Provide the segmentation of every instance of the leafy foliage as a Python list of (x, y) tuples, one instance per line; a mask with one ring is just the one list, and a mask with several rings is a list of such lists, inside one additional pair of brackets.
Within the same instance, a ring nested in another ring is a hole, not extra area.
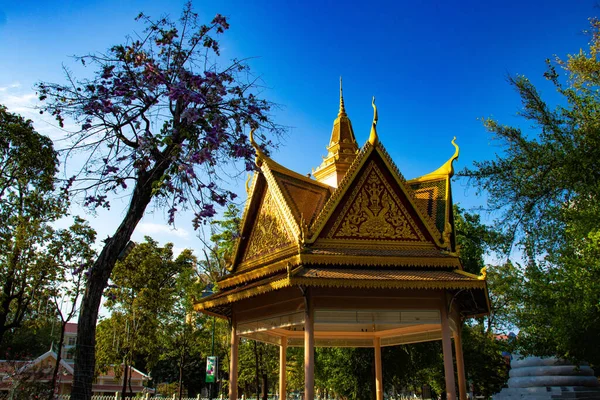
[(498, 393), (508, 380), (508, 375), (509, 367), (508, 360), (503, 357), (502, 352), (509, 350), (509, 342), (498, 340), (494, 337), (494, 333), (484, 330), (484, 324), (477, 324), (472, 326), (465, 325), (462, 332), (466, 380), (473, 384), (473, 389), (475, 394), (489, 398), (494, 394)]
[[(190, 250), (184, 250), (177, 258), (173, 259), (172, 243), (162, 247), (147, 236), (144, 242), (136, 245), (128, 256), (117, 264), (113, 272), (112, 283), (106, 293), (106, 307), (113, 312), (110, 318), (100, 323), (98, 329), (98, 370), (105, 370), (115, 364), (132, 365), (148, 371), (157, 363), (167, 344), (165, 338), (174, 341), (189, 339), (189, 335), (194, 335), (193, 326), (188, 328), (192, 297), (196, 292), (196, 261)], [(180, 351), (187, 351), (186, 341)]]
[(530, 132), (489, 119), (484, 124), (504, 148), (504, 152), (493, 160), (480, 162), (460, 173), (489, 194), (489, 207), (499, 212), (498, 228), (510, 235), (525, 253), (525, 267), (521, 269), (522, 293), (522, 306), (516, 314), (524, 351), (541, 355), (553, 355), (600, 364), (600, 354), (587, 338), (600, 333), (600, 308), (597, 294), (598, 266), (597, 262), (600, 188), (599, 162), (600, 158), (600, 91), (599, 80), (600, 62), (597, 57), (600, 46), (600, 21), (591, 18), (589, 50), (547, 61), (548, 68), (544, 76), (553, 85), (560, 97), (559, 105), (553, 108), (544, 100), (534, 85), (524, 76), (509, 77), (509, 83), (515, 87), (522, 101), (521, 116), (532, 125)]
[[(52, 294), (52, 286), (62, 281), (64, 271), (73, 265), (65, 260), (77, 252), (74, 244), (63, 240), (65, 235), (77, 235), (76, 228), (61, 230), (54, 230), (50, 224), (66, 214), (66, 200), (64, 195), (54, 190), (54, 175), (57, 170), (57, 156), (50, 139), (36, 132), (30, 121), (7, 111), (5, 107), (0, 105), (0, 218), (2, 222), (0, 228), (0, 343), (6, 331), (20, 327), (28, 319), (35, 319), (38, 314), (46, 315), (48, 311), (46, 306)], [(79, 225), (84, 223), (78, 219)]]

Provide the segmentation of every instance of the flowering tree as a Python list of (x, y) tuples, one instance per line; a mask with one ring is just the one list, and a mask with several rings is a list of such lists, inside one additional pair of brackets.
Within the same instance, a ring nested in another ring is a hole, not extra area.
[[(194, 211), (193, 225), (197, 227), (215, 214), (215, 203), (222, 206), (236, 195), (222, 187), (218, 167), (230, 160), (242, 160), (247, 170), (253, 169), (253, 150), (244, 131), (248, 127), (278, 134), (280, 129), (269, 120), (270, 103), (258, 97), (256, 82), (243, 62), (234, 60), (227, 68), (219, 68), (213, 60), (219, 55), (219, 43), (213, 36), (223, 33), (229, 26), (225, 18), (219, 14), (207, 25), (200, 24), (189, 3), (176, 23), (164, 18), (155, 21), (141, 14), (137, 18), (147, 26), (143, 35), (128, 39), (124, 44), (113, 46), (104, 54), (95, 54), (78, 58), (83, 65), (94, 67), (94, 78), (78, 80), (67, 71), (67, 84), (39, 83), (38, 88), (40, 99), (46, 101), (42, 111), (52, 114), (62, 126), (66, 120), (75, 120), (81, 127), (69, 136), (74, 142), (65, 154), (84, 153), (86, 160), (79, 173), (68, 180), (67, 187), (72, 193), (80, 194), (85, 204), (91, 207), (109, 207), (109, 193), (127, 193), (130, 197), (130, 203), (116, 232), (104, 241), (104, 246), (90, 271), (79, 317), (73, 399), (90, 399), (95, 357), (95, 326), (102, 295), (118, 257), (125, 248), (136, 226), (151, 202), (167, 208), (170, 222), (174, 222), (178, 210), (188, 207)], [(263, 147), (268, 148), (271, 141), (264, 140)]]

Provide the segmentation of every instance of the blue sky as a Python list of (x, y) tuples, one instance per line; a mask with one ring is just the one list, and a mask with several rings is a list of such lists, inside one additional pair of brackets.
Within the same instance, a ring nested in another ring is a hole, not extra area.
[[(405, 176), (411, 178), (435, 170), (453, 154), (451, 139), (455, 135), (462, 151), (457, 169), (470, 165), (473, 161), (491, 158), (499, 150), (477, 118), (492, 116), (507, 124), (522, 124), (516, 115), (520, 107), (518, 96), (506, 82), (507, 74), (525, 74), (551, 99), (555, 90), (542, 79), (546, 58), (576, 52), (587, 46), (588, 38), (581, 32), (588, 27), (588, 18), (599, 14), (594, 1), (412, 1), (331, 2), (325, 1), (194, 1), (195, 8), (206, 22), (218, 12), (228, 17), (232, 28), (221, 38), (223, 63), (232, 58), (252, 58), (249, 62), (266, 86), (262, 95), (282, 106), (275, 116), (278, 123), (291, 127), (282, 147), (272, 158), (293, 169), (305, 173), (318, 165), (325, 150), (338, 107), (338, 77), (343, 75), (345, 104), (360, 145), (367, 139), (372, 118), (371, 97), (376, 95), (379, 113), (378, 131), (382, 141)], [(183, 1), (14, 1), (0, 0), (0, 101), (11, 109), (35, 119), (38, 130), (54, 138), (61, 134), (36, 114), (33, 84), (38, 81), (62, 82), (62, 65), (78, 70), (70, 56), (105, 50), (142, 26), (133, 20), (140, 11), (152, 16), (167, 14), (178, 17)], [(190, 225), (182, 218), (177, 233), (168, 229), (159, 211), (144, 220), (135, 238), (149, 233), (160, 241), (173, 241), (177, 247), (200, 247)], [(111, 213), (101, 213), (92, 223), (101, 238), (111, 234), (122, 215), (118, 201)], [(454, 199), (467, 207), (483, 205), (485, 201), (459, 181), (454, 183)], [(243, 180), (236, 184), (242, 194)]]

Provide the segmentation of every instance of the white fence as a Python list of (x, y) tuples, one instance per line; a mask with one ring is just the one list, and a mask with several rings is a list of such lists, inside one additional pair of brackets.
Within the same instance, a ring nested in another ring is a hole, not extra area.
[[(179, 400), (179, 397), (175, 394), (169, 397), (159, 396), (152, 396), (148, 393), (135, 396), (122, 398), (120, 391), (114, 395), (108, 396), (103, 396), (95, 395), (91, 397), (91, 400), (155, 400), (159, 399), (164, 400)], [(196, 397), (182, 397), (181, 400), (208, 400), (208, 398), (203, 398), (199, 395)], [(70, 395), (60, 395), (55, 398), (57, 400), (70, 400)], [(216, 398), (212, 400), (217, 400)]]

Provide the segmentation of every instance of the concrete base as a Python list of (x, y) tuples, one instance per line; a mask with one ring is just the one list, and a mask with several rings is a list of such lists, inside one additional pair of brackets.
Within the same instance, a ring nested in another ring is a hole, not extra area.
[(580, 387), (550, 387), (509, 388), (504, 388), (500, 393), (493, 396), (493, 400), (518, 399), (549, 399), (600, 399), (600, 388)]
[(508, 382), (508, 388), (504, 388), (501, 392), (493, 396), (493, 400), (518, 399), (600, 399), (600, 385), (591, 368), (585, 364), (577, 368), (566, 361), (553, 358), (528, 357), (523, 359), (513, 359), (511, 365), (510, 378)]

